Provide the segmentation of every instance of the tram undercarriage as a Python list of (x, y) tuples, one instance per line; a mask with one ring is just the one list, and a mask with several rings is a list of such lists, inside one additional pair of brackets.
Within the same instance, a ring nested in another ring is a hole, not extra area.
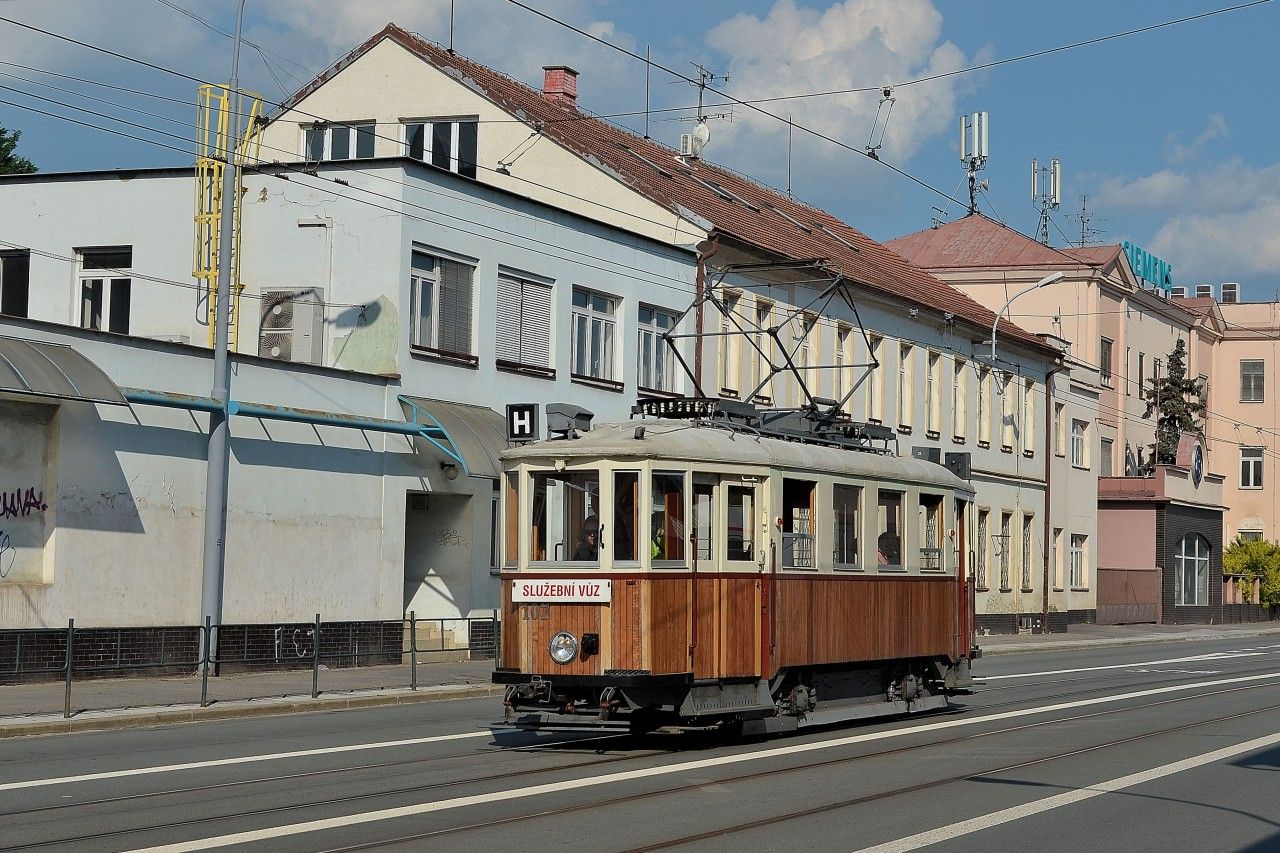
[(657, 676), (639, 672), (619, 672), (596, 676), (530, 676), (516, 672), (496, 673), (494, 681), (509, 681), (504, 700), (507, 724), (530, 730), (583, 730), (628, 731), (637, 734), (655, 731), (712, 731), (748, 735), (781, 733), (807, 727), (883, 716), (906, 715), (947, 708), (950, 694), (973, 686), (969, 658), (954, 663), (944, 660), (915, 660), (856, 666), (834, 665), (784, 669), (771, 679), (709, 679), (696, 682), (689, 673)]

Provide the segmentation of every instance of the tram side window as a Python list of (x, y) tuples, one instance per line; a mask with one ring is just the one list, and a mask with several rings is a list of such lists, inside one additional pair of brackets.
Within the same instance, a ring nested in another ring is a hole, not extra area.
[(713, 498), (715, 481), (705, 476), (696, 476), (693, 485), (693, 494), (692, 517), (696, 559), (701, 562), (711, 561), (713, 555), (712, 539), (715, 519)]
[(532, 561), (573, 562), (598, 565), (601, 533), (599, 473), (591, 472), (536, 472), (533, 476), (531, 555)]
[(615, 562), (634, 562), (640, 559), (641, 528), (640, 521), (639, 472), (616, 472), (614, 476), (614, 499), (613, 558)]
[(860, 568), (859, 543), (860, 524), (859, 511), (861, 488), (836, 484), (833, 489), (834, 551), (834, 565), (841, 568)]
[(519, 514), (518, 491), (518, 475), (514, 473), (508, 473), (505, 478), (506, 483), (505, 504), (505, 532), (504, 565), (509, 566), (515, 566), (518, 561), (518, 524)]
[(754, 545), (755, 517), (756, 513), (754, 488), (749, 486), (729, 485), (727, 491), (727, 560), (750, 561), (755, 560)]
[(902, 557), (902, 515), (904, 494), (900, 492), (886, 491), (878, 492), (877, 521), (877, 561), (879, 566), (886, 567), (901, 568), (903, 564)]
[(814, 505), (816, 484), (810, 481), (783, 479), (783, 526), (782, 530), (783, 548), (783, 566), (787, 568), (811, 568), (815, 567), (814, 554)]
[(670, 565), (683, 565), (685, 558), (685, 540), (687, 536), (684, 489), (685, 475), (681, 473), (654, 473), (651, 486), (651, 556), (655, 562)]
[(943, 569), (943, 548), (941, 523), (943, 499), (940, 495), (921, 494), (920, 499), (919, 518), (920, 566), (922, 570), (939, 571)]

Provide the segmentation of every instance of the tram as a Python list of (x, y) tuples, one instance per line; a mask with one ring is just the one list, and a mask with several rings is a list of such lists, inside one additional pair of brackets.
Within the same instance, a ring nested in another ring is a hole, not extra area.
[(731, 401), (689, 398), (641, 401), (630, 420), (588, 428), (589, 412), (570, 412), (552, 438), (518, 446), (503, 453), (500, 656), (492, 680), (507, 687), (503, 701), (509, 723), (530, 729), (719, 730), (752, 735), (880, 715), (910, 714), (948, 706), (948, 693), (971, 686), (972, 604), (965, 580), (966, 516), (974, 494), (970, 484), (937, 462), (897, 456), (894, 434), (884, 427), (831, 420), (812, 410), (765, 412)]

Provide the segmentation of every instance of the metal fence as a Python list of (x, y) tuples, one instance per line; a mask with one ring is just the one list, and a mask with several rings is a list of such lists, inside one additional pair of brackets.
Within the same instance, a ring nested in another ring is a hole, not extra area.
[(311, 697), (319, 696), (321, 670), (408, 663), (408, 687), (417, 690), (419, 657), (464, 652), (472, 658), (497, 658), (502, 628), (495, 611), (491, 617), (418, 619), (412, 611), (404, 620), (372, 622), (324, 622), (320, 613), (309, 623), (225, 625), (215, 629), (211, 625), (117, 628), (77, 628), (72, 618), (64, 629), (0, 629), (0, 684), (61, 680), (64, 684), (63, 717), (72, 716), (72, 692), (75, 681), (143, 675), (200, 675), (200, 706), (209, 705), (209, 679), (223, 674), (311, 669)]

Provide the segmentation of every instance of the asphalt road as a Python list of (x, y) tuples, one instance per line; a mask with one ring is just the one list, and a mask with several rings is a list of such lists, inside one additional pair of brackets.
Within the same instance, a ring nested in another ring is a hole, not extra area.
[(1009, 655), (979, 661), (984, 683), (948, 713), (812, 731), (762, 741), (727, 743), (683, 736), (597, 737), (491, 732), (486, 724), (501, 716), (497, 698), (0, 741), (0, 850), (350, 850), (354, 849), (550, 851), (699, 850), (904, 851), (932, 845), (935, 850), (1280, 850), (1280, 636), (1220, 641)]

